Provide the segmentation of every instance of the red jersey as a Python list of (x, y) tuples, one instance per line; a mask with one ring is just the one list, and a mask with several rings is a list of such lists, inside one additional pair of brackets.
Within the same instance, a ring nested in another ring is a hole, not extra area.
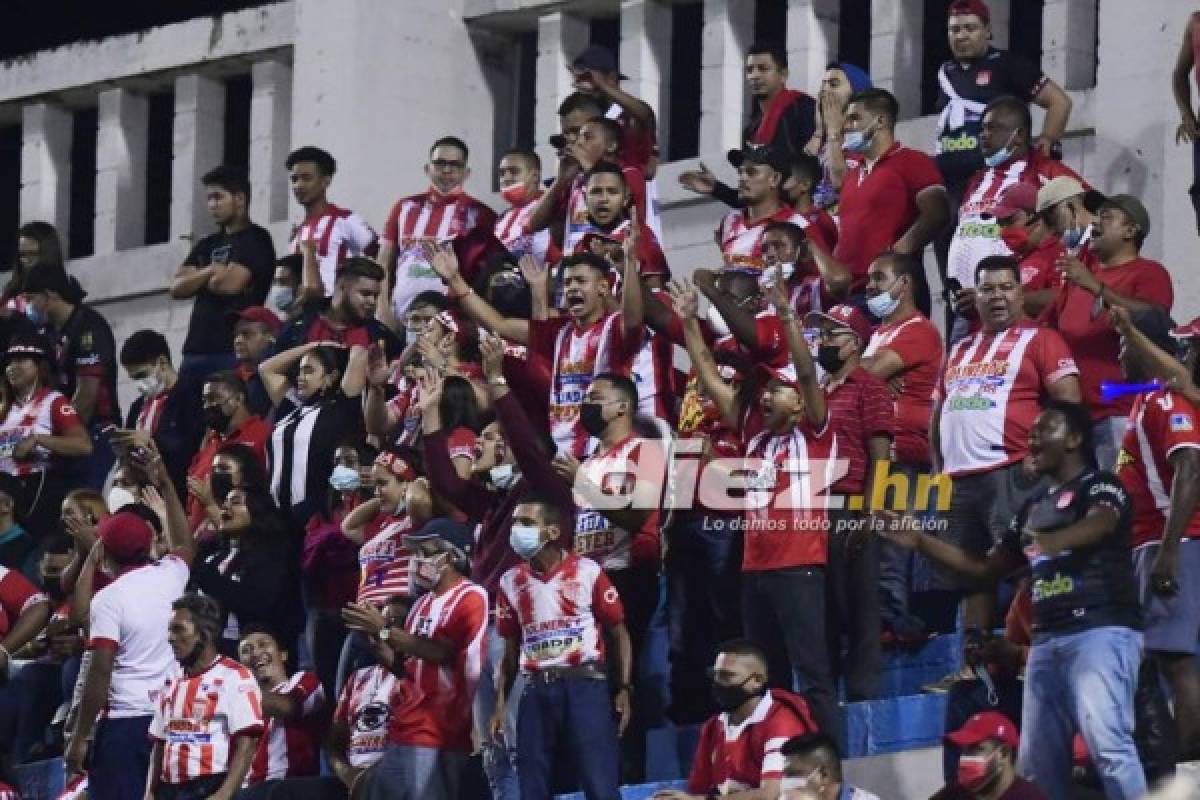
[(829, 416), (818, 431), (804, 423), (780, 435), (764, 429), (750, 438), (746, 447), (745, 470), (749, 476), (745, 501), (743, 571), (758, 571), (825, 564), (827, 544), (827, 489), (842, 477), (834, 467), (840, 453)]
[(736, 209), (729, 212), (723, 217), (715, 233), (717, 244), (721, 250), (726, 267), (761, 270), (766, 267), (762, 252), (762, 237), (768, 224), (775, 222), (788, 222), (799, 226), (811, 238), (827, 251), (833, 248), (833, 241), (829, 240), (821, 227), (811, 221), (812, 215), (799, 214), (790, 206), (784, 205), (771, 215), (754, 221), (747, 220), (745, 209)]
[(522, 673), (534, 673), (549, 667), (565, 667), (605, 662), (605, 650), (601, 626), (610, 627), (624, 622), (623, 608), (617, 592), (599, 565), (591, 560), (566, 553), (560, 563), (546, 575), (539, 575), (527, 561), (514, 566), (501, 577), (496, 603), (496, 628), (502, 637), (520, 639)]
[(1000, 229), (994, 215), (1000, 195), (1011, 186), (1020, 183), (1027, 183), (1039, 188), (1055, 177), (1066, 176), (1080, 181), (1088, 189), (1078, 174), (1058, 160), (1042, 156), (1038, 150), (1009, 160), (996, 167), (985, 167), (975, 173), (968, 182), (958, 214), (958, 223), (950, 246), (948, 258), (948, 275), (957, 279), (963, 287), (975, 287), (975, 267), (983, 258), (994, 255), (1010, 255), (1011, 251), (1000, 237)]
[(1024, 319), (1005, 330), (991, 334), (979, 332), (959, 341), (951, 348), (943, 375), (935, 393), (935, 399), (943, 401), (939, 425), (944, 471), (952, 477), (987, 471), (1021, 461), (1028, 452), (1028, 433), (1041, 409), (1041, 399), (1046, 395), (1048, 385), (1080, 372), (1066, 344), (1058, 333)]
[[(642, 277), (661, 276), (665, 282), (670, 279), (670, 271), (666, 258), (658, 239), (653, 230), (643, 224), (640, 228), (638, 247), (639, 266), (638, 271)], [(624, 219), (610, 231), (604, 231), (598, 228), (580, 238), (571, 253), (577, 255), (587, 252), (592, 252), (607, 258), (608, 251), (597, 246), (601, 242), (623, 245), (632, 228), (632, 220)], [(617, 274), (614, 293), (619, 296), (621, 274)]]
[(452, 645), (453, 657), (443, 665), (413, 657), (406, 662), (404, 675), (398, 682), (392, 696), (388, 741), (393, 744), (471, 753), (472, 705), (481, 670), (483, 642), (488, 620), (488, 598), (484, 589), (465, 578), (441, 593), (427, 592), (418, 597), (409, 614), (404, 628), (412, 635), (448, 641)]
[(869, 265), (879, 255), (892, 247), (917, 219), (916, 195), (926, 188), (943, 185), (941, 174), (932, 158), (924, 153), (906, 147), (896, 142), (872, 165), (859, 156), (847, 157), (847, 169), (841, 189), (839, 204), (839, 238), (832, 254), (850, 270), (853, 278), (852, 292), (865, 286)]
[(1065, 252), (1065, 248), (1057, 237), (1048, 234), (1035, 248), (1021, 259), (1020, 264), (1022, 286), (1027, 293), (1049, 289), (1060, 289), (1062, 285), (1062, 277), (1056, 266), (1057, 261)]
[[(694, 367), (689, 374), (681, 403), (677, 430), (681, 438), (706, 437), (711, 441), (714, 457), (734, 457), (742, 455), (741, 442), (736, 431), (728, 426), (714, 403), (702, 389)], [(723, 352), (737, 352), (739, 348), (733, 336), (724, 336), (711, 347), (718, 359), (717, 369), (721, 378), (737, 388), (744, 378), (734, 367), (721, 364), (719, 354)]]
[[(586, 204), (585, 193), (586, 173), (580, 173), (575, 179), (566, 200), (563, 239), (563, 252), (575, 252), (583, 237), (590, 233), (605, 234), (593, 223)], [(634, 206), (643, 225), (648, 221), (646, 210), (646, 181), (642, 168), (630, 165), (622, 165), (621, 169)]]
[(205, 670), (194, 676), (179, 672), (167, 679), (159, 696), (157, 709), (149, 728), (149, 735), (162, 743), (162, 767), (160, 778), (164, 784), (176, 785), (227, 772), (235, 738), (239, 736), (259, 736), (264, 727), (260, 689), (249, 670), (231, 659), (219, 656)]
[(61, 435), (82, 426), (81, 420), (66, 396), (52, 389), (42, 388), (34, 392), (25, 403), (13, 397), (7, 413), (0, 422), (0, 471), (20, 477), (46, 471), (54, 461), (50, 451), (40, 446), (35, 446), (27, 458), (19, 460), (13, 459), (13, 449), (23, 440), (34, 435)]
[[(1175, 471), (1170, 459), (1174, 453), (1186, 448), (1200, 448), (1200, 413), (1184, 395), (1168, 390), (1136, 395), (1115, 470), (1130, 495), (1133, 514), (1133, 546), (1138, 547), (1148, 543), (1162, 541)], [(1184, 538), (1200, 537), (1200, 509), (1188, 523)]]
[(881, 324), (874, 332), (864, 352), (864, 358), (870, 358), (885, 350), (895, 353), (904, 364), (897, 376), (902, 384), (899, 393), (893, 392), (896, 423), (895, 438), (893, 442), (893, 461), (906, 464), (927, 465), (931, 463), (929, 445), (929, 428), (934, 394), (944, 354), (942, 339), (935, 325), (920, 313), (914, 311), (912, 315), (889, 324)]
[(357, 603), (370, 603), (382, 607), (391, 596), (410, 594), (411, 553), (403, 546), (403, 537), (413, 530), (412, 521), (407, 515), (398, 517), (382, 511), (368, 524), (358, 556), (361, 572), (361, 579), (357, 596)]
[(40, 603), (49, 603), (49, 598), (19, 572), (0, 565), (0, 638), (6, 636), (20, 616), (28, 609)]
[(342, 689), (334, 714), (334, 721), (347, 727), (350, 735), (345, 757), (351, 766), (361, 769), (371, 766), (381, 758), (387, 747), (387, 737), (391, 716), (391, 699), (397, 680), (391, 672), (380, 666), (372, 666), (357, 670), (348, 677)]
[(319, 775), (320, 768), (320, 748), (324, 719), (325, 695), (319, 679), (313, 672), (298, 672), (272, 690), (293, 698), (302, 706), (300, 719), (290, 720), (268, 717), (243, 786), (249, 786), (268, 781)]
[(328, 204), (323, 212), (314, 217), (307, 218), (295, 229), (289, 248), (290, 253), (301, 253), (300, 242), (315, 240), (317, 258), (326, 296), (332, 296), (338, 267), (346, 259), (354, 256), (373, 255), (377, 245), (377, 235), (363, 217), (353, 211)]
[[(396, 319), (403, 319), (411, 300), (422, 291), (431, 290), (444, 291), (443, 284), (425, 258), (421, 243), (430, 241), (445, 242), (462, 237), (477, 227), (492, 231), (496, 224), (496, 215), (487, 205), (461, 191), (444, 196), (430, 190), (397, 200), (387, 217), (382, 240), (395, 248), (394, 262), (384, 267), (394, 270), (392, 305)], [(475, 278), (470, 265), (463, 265), (465, 278), (470, 282)]]
[(495, 224), (494, 231), (496, 237), (516, 260), (530, 254), (541, 267), (552, 266), (561, 260), (562, 254), (551, 233), (550, 228), (546, 228), (535, 232), (531, 230), (530, 218), (544, 192), (538, 191), (520, 206), (513, 206), (504, 211)]
[(588, 327), (581, 330), (569, 316), (542, 320), (531, 320), (529, 324), (529, 346), (532, 351), (547, 358), (552, 365), (549, 411), (550, 431), (560, 451), (582, 457), (590, 437), (579, 423), (579, 411), (582, 400), (595, 375), (610, 371), (627, 375), (633, 358), (642, 342), (626, 342), (620, 312), (610, 312)]
[(826, 389), (828, 411), (837, 441), (840, 457), (846, 460), (846, 474), (832, 486), (832, 491), (842, 494), (857, 494), (863, 491), (870, 462), (867, 448), (870, 438), (882, 435), (893, 441), (895, 434), (895, 422), (892, 399), (886, 384), (860, 366), (851, 371), (840, 384)]
[(12, 787), (0, 781), (0, 800), (21, 800), (20, 794)]
[[(272, 431), (272, 426), (258, 416), (250, 416), (240, 427), (226, 435), (221, 435), (210, 429), (206, 433), (188, 469), (188, 477), (204, 481), (211, 475), (213, 458), (218, 450), (225, 445), (237, 443), (249, 447), (259, 464), (265, 468), (267, 463), (266, 442)], [(205, 520), (205, 510), (194, 495), (189, 493), (187, 500), (187, 510), (190, 524), (194, 530)]]
[[(1101, 400), (1100, 385), (1106, 381), (1121, 382), (1123, 378), (1118, 359), (1120, 336), (1110, 323), (1108, 311), (1096, 296), (1074, 284), (1064, 284), (1053, 304), (1045, 309), (1038, 321), (1060, 332), (1080, 366), (1080, 378), (1083, 401), (1091, 411), (1094, 420), (1127, 415), (1132, 407), (1133, 397), (1125, 394), (1107, 403)], [(1164, 312), (1170, 312), (1173, 304), (1173, 289), (1170, 275), (1161, 263), (1140, 257), (1117, 267), (1102, 267), (1093, 258), (1087, 261), (1097, 279), (1115, 293), (1159, 306)]]
[(782, 780), (785, 759), (781, 751), (783, 744), (792, 737), (818, 731), (807, 703), (802, 697), (780, 689), (774, 689), (763, 695), (754, 711), (742, 724), (733, 724), (728, 713), (721, 713), (709, 719), (702, 728), (687, 785), (688, 793), (707, 796), (713, 793), (723, 795), (759, 788), (763, 781)]
[[(583, 498), (576, 496), (577, 509), (573, 545), (576, 554), (596, 561), (607, 571), (624, 569), (634, 565), (658, 567), (659, 558), (658, 509), (652, 511), (638, 531), (629, 531), (614, 524), (601, 512), (585, 506)], [(629, 496), (633, 491), (637, 475), (666, 475), (666, 465), (663, 461), (664, 454), (654, 441), (631, 435), (606, 451), (594, 453), (580, 465), (581, 473), (605, 494), (617, 498)]]

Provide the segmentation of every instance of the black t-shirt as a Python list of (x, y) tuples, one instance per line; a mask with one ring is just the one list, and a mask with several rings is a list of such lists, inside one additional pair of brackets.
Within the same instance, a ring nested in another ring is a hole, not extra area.
[(219, 232), (206, 237), (196, 244), (184, 262), (185, 266), (204, 267), (215, 264), (236, 263), (246, 267), (251, 273), (251, 282), (244, 291), (237, 295), (223, 295), (212, 292), (205, 285), (196, 293), (188, 332), (182, 352), (201, 354), (232, 353), (233, 328), (228, 319), (229, 313), (262, 304), (273, 280), (275, 253), (270, 235), (263, 227), (253, 224), (244, 230), (230, 234)]
[[(990, 47), (984, 56), (964, 67), (956, 60), (945, 61), (938, 70), (945, 76), (956, 93), (965, 100), (984, 105), (997, 97), (1011, 94), (1029, 103), (1048, 81), (1047, 76), (1034, 64), (1021, 56)], [(942, 120), (939, 128), (937, 161), (947, 185), (962, 189), (971, 175), (984, 166), (979, 141), (983, 110), (965, 110), (962, 125), (953, 125), (949, 119)], [(943, 113), (950, 100), (939, 81), (938, 111)]]
[[(770, 144), (773, 150), (786, 156), (789, 162), (802, 152), (815, 132), (816, 103), (814, 99), (806, 94), (801, 94), (788, 104), (781, 115)], [(743, 132), (743, 142), (750, 142), (756, 133), (762, 120), (763, 111), (756, 99), (752, 104), (752, 113)]]
[[(1071, 481), (1053, 489), (1042, 489), (1025, 503), (998, 546), (1023, 556), (1030, 563), (1032, 571), (1033, 627), (1035, 643), (1054, 634), (1068, 634), (1103, 626), (1141, 627), (1141, 611), (1132, 564), (1131, 543), (1132, 512), (1128, 494), (1116, 476), (1109, 472), (1089, 469)], [(1056, 531), (1079, 521), (1101, 505), (1118, 512), (1119, 521), (1115, 532), (1093, 547), (1065, 551), (1053, 557), (1041, 553), (1032, 542), (1024, 541), (1022, 531), (1026, 527), (1043, 532)]]
[(119, 423), (119, 409), (117, 401), (117, 372), (115, 340), (111, 328), (105, 318), (89, 306), (79, 304), (58, 333), (58, 362), (61, 390), (70, 400), (74, 398), (79, 378), (92, 377), (99, 379), (99, 389), (90, 423)]

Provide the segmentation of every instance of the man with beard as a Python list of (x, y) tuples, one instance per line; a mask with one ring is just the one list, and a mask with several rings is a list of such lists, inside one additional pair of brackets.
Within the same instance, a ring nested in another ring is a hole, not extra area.
[(220, 638), (221, 612), (215, 599), (196, 593), (188, 593), (174, 600), (166, 639), (182, 671), (167, 679), (158, 696), (156, 711), (149, 731), (153, 746), (145, 796), (165, 800), (231, 799), (242, 786), (264, 728), (261, 690), (249, 670), (231, 659), (218, 655), (217, 644)]
[(313, 342), (334, 342), (348, 348), (355, 346), (368, 347), (381, 343), (389, 357), (399, 356), (399, 343), (394, 334), (376, 318), (376, 310), (385, 277), (384, 269), (369, 258), (353, 257), (343, 262), (337, 270), (332, 299), (306, 306), (305, 311), (282, 330), (272, 353), (281, 353), (303, 344)]

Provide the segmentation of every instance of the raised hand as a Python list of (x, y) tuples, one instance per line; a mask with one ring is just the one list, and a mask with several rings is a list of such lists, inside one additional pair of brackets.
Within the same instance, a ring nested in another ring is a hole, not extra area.
[(441, 243), (430, 240), (422, 241), (421, 247), (426, 259), (435, 272), (446, 284), (450, 284), (454, 279), (460, 277), (460, 269), (457, 256), (450, 243)]
[(416, 402), (419, 409), (424, 413), (432, 409), (436, 409), (441, 397), (444, 381), (444, 377), (441, 372), (427, 368), (422, 368), (416, 374), (418, 390)]
[(698, 293), (690, 281), (685, 279), (669, 281), (667, 288), (676, 314), (682, 318), (687, 319), (696, 317), (698, 312)]
[(532, 254), (526, 253), (517, 261), (522, 275), (532, 290), (547, 285), (549, 277), (549, 271), (545, 263), (540, 263)]
[(717, 180), (715, 176), (704, 163), (700, 161), (698, 170), (685, 171), (679, 175), (679, 183), (686, 189), (692, 192), (703, 195), (711, 195), (715, 190)]
[(486, 332), (481, 332), (480, 341), (481, 363), (485, 378), (490, 381), (503, 375), (503, 360), (505, 352), (505, 345), (502, 338)]

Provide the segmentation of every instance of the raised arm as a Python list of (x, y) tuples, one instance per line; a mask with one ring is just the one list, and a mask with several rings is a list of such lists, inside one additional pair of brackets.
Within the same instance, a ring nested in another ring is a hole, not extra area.
[(718, 311), (734, 336), (742, 345), (752, 352), (758, 352), (757, 331), (754, 313), (745, 310), (731, 297), (717, 288), (716, 284), (717, 272), (703, 268), (694, 270), (692, 277), (695, 286)]
[(826, 289), (833, 298), (840, 300), (845, 298), (849, 293), (853, 278), (850, 269), (843, 263), (834, 257), (832, 253), (811, 237), (807, 241), (809, 249)]
[(640, 227), (637, 211), (635, 207), (630, 213), (631, 217), (630, 231), (623, 244), (624, 283), (622, 289), (622, 324), (625, 340), (629, 341), (640, 335), (644, 325), (645, 318), (643, 298), (643, 289), (640, 274), (640, 262), (638, 251), (641, 240)]
[(781, 279), (776, 279), (767, 295), (769, 300), (775, 307), (783, 327), (790, 355), (805, 406), (805, 417), (809, 424), (815, 428), (822, 428), (827, 422), (827, 408), (825, 392), (818, 382), (816, 371), (808, 345), (794, 311), (790, 305), (786, 283)]
[(309, 342), (281, 352), (271, 357), (259, 365), (259, 373), (265, 389), (272, 406), (276, 406), (285, 398), (290, 382), (290, 370), (306, 354), (319, 346), (321, 342)]
[(301, 240), (299, 244), (302, 257), (302, 281), (298, 291), (301, 305), (322, 300), (326, 295), (325, 287), (320, 272), (320, 267), (317, 255), (317, 248), (316, 241), (310, 238)]
[(549, 227), (554, 223), (556, 214), (565, 201), (577, 177), (582, 169), (578, 161), (566, 154), (561, 154), (556, 175), (552, 183), (538, 200), (529, 218), (528, 225), (530, 232), (536, 232)]
[(840, 190), (847, 170), (845, 155), (842, 149), (845, 106), (830, 92), (823, 90), (820, 94), (820, 112), (824, 133), (826, 165), (830, 184), (836, 189)]
[(358, 345), (351, 347), (346, 368), (341, 381), (341, 391), (347, 398), (356, 398), (362, 394), (367, 383), (368, 357), (368, 348)]
[(529, 334), (529, 324), (527, 320), (505, 318), (485, 300), (477, 295), (461, 275), (457, 257), (449, 244), (427, 243), (424, 246), (428, 261), (447, 286), (451, 297), (457, 300), (465, 312), (479, 324), (506, 339), (524, 344), (528, 344)]
[(1198, 16), (1193, 12), (1185, 26), (1181, 45), (1172, 74), (1172, 90), (1181, 120), (1176, 132), (1176, 142), (1193, 142), (1197, 137), (1197, 120), (1191, 97), (1191, 74), (1195, 65), (1192, 43), (1192, 27), (1197, 24)]
[(736, 429), (738, 422), (738, 412), (737, 393), (733, 386), (721, 378), (713, 354), (704, 339), (697, 319), (698, 297), (696, 291), (689, 281), (684, 279), (680, 281), (672, 281), (668, 286), (676, 312), (683, 320), (685, 346), (704, 393), (714, 402), (727, 426)]
[(381, 509), (381, 500), (376, 497), (368, 500), (357, 506), (344, 517), (341, 524), (341, 533), (354, 544), (362, 544), (366, 527), (379, 513)]
[(550, 318), (552, 307), (549, 288), (549, 268), (547, 264), (539, 262), (532, 254), (526, 253), (519, 259), (519, 268), (530, 290), (531, 298), (531, 318), (535, 320), (544, 320)]

